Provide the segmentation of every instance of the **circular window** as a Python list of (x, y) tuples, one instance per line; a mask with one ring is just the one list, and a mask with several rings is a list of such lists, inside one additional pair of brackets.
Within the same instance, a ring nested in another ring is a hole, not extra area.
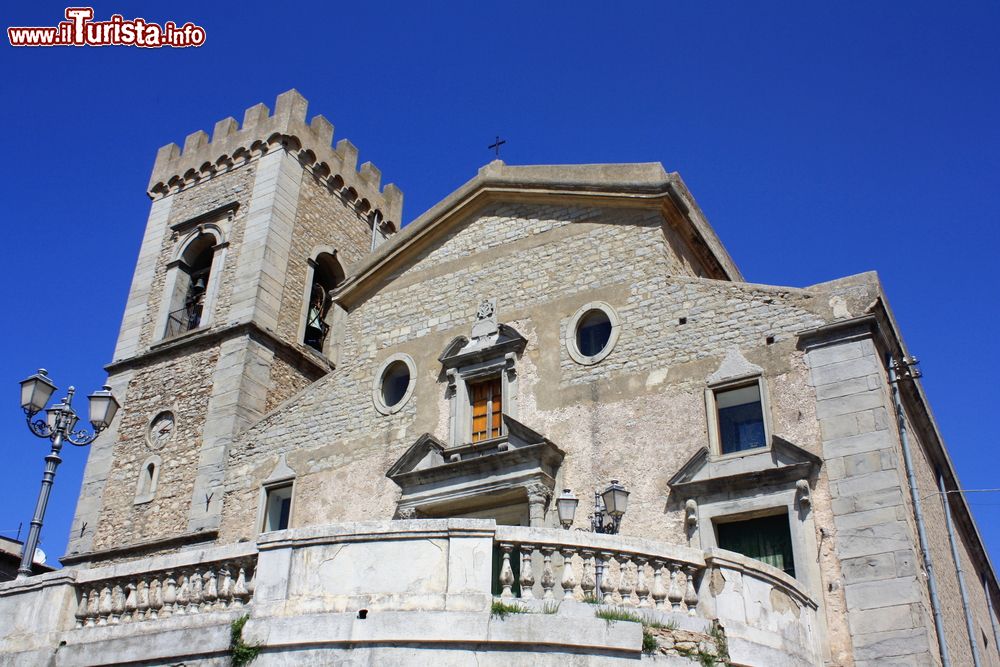
[(597, 363), (609, 355), (617, 341), (620, 323), (616, 313), (608, 304), (601, 302), (592, 302), (581, 307), (572, 318), (566, 332), (566, 345), (571, 358), (578, 363), (588, 365)]
[(376, 409), (383, 414), (391, 414), (397, 412), (405, 405), (412, 393), (415, 383), (415, 368), (412, 358), (404, 354), (395, 354), (384, 361), (375, 377), (375, 382), (373, 388), (373, 399)]

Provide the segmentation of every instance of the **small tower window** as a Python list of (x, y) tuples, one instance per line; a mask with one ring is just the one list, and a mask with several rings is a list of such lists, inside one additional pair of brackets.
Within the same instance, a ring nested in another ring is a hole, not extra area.
[(136, 485), (135, 504), (140, 504), (152, 501), (155, 496), (158, 480), (160, 470), (161, 460), (159, 456), (154, 455), (145, 460), (139, 470), (139, 474)]
[(339, 263), (333, 254), (323, 252), (319, 254), (314, 261), (312, 283), (309, 295), (309, 302), (306, 309), (306, 320), (302, 342), (316, 350), (322, 353), (330, 327), (327, 321), (327, 317), (332, 301), (329, 294), (343, 281), (344, 275)]

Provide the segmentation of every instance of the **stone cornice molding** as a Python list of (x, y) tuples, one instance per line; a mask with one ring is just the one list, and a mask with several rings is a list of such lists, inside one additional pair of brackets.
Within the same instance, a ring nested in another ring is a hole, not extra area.
[(321, 375), (328, 373), (336, 368), (333, 363), (309, 349), (303, 349), (280, 338), (270, 331), (251, 321), (204, 329), (196, 329), (167, 340), (156, 343), (146, 351), (124, 359), (113, 361), (105, 366), (105, 370), (111, 375), (135, 368), (140, 368), (174, 354), (177, 350), (193, 345), (208, 345), (217, 343), (225, 339), (247, 335), (269, 342), (275, 349), (279, 349), (289, 354), (301, 364), (311, 368)]

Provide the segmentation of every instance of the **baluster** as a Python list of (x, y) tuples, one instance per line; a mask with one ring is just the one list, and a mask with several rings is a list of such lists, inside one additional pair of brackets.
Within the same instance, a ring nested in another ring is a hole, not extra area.
[(210, 611), (214, 609), (218, 594), (217, 581), (215, 573), (212, 569), (208, 569), (204, 575), (205, 585), (203, 593), (205, 611)]
[(695, 576), (698, 569), (694, 566), (689, 565), (685, 568), (686, 576), (686, 588), (684, 600), (689, 615), (694, 616), (696, 613), (696, 607), (698, 600), (698, 595), (694, 584)]
[(189, 589), (188, 578), (186, 572), (180, 572), (178, 575), (179, 586), (177, 592), (176, 600), (173, 611), (174, 615), (183, 615), (187, 613), (187, 609), (189, 602)]
[(163, 607), (161, 611), (161, 617), (168, 618), (174, 613), (176, 600), (176, 581), (173, 576), (172, 572), (168, 571), (166, 574), (166, 580), (163, 589), (162, 595), (163, 603)]
[(583, 574), (581, 580), (581, 589), (585, 600), (592, 600), (596, 599), (595, 588), (596, 588), (595, 567), (594, 559), (595, 555), (594, 551), (584, 549), (581, 553), (583, 561)]
[(112, 606), (111, 599), (111, 589), (106, 583), (102, 588), (100, 592), (98, 613), (99, 613), (97, 625), (102, 626), (107, 624), (111, 611)]
[(252, 599), (255, 590), (256, 584), (256, 575), (255, 562), (251, 562), (253, 563), (248, 564), (248, 581), (247, 585), (248, 593), (248, 599)]
[(647, 558), (640, 556), (635, 557), (636, 569), (636, 579), (635, 592), (638, 596), (638, 606), (641, 608), (647, 608), (652, 606), (649, 597), (650, 591), (646, 584), (646, 568)]
[(246, 578), (246, 571), (244, 567), (240, 565), (234, 589), (234, 599), (241, 605), (245, 605), (249, 597)]
[(148, 618), (147, 613), (149, 609), (149, 592), (148, 585), (145, 579), (140, 579), (138, 586), (137, 593), (138, 599), (136, 617), (137, 620), (143, 620)]
[(116, 583), (113, 588), (111, 594), (111, 613), (109, 622), (114, 625), (118, 624), (124, 610), (124, 595), (123, 590), (120, 584)]
[(612, 582), (611, 570), (609, 565), (615, 561), (614, 555), (610, 552), (599, 552), (598, 557), (598, 573), (600, 580), (600, 587), (602, 603), (607, 604), (614, 604), (613, 595), (616, 589)]
[(92, 627), (96, 624), (98, 616), (99, 600), (100, 592), (96, 587), (92, 587), (88, 599), (88, 619), (86, 624), (88, 627)]
[(189, 613), (199, 613), (201, 604), (203, 589), (202, 579), (199, 571), (195, 570), (190, 578), (191, 583), (190, 596), (190, 601), (188, 607)]
[(149, 588), (149, 603), (150, 607), (149, 612), (149, 618), (153, 620), (157, 619), (159, 615), (159, 611), (163, 605), (161, 588), (161, 584), (158, 577), (155, 577), (151, 582)]
[(637, 606), (637, 599), (633, 593), (634, 581), (631, 573), (633, 568), (629, 567), (633, 562), (632, 555), (626, 553), (621, 560), (620, 568), (619, 587), (621, 600), (623, 605), (633, 606)]
[(680, 583), (678, 580), (680, 576), (680, 565), (676, 563), (671, 563), (670, 566), (671, 571), (669, 592), (668, 597), (672, 611), (680, 611), (683, 597), (680, 587)]
[(136, 620), (137, 604), (137, 594), (136, 585), (130, 581), (126, 586), (126, 596), (124, 608), (123, 621), (128, 622)]
[(219, 593), (219, 600), (220, 608), (224, 609), (231, 606), (233, 602), (233, 580), (231, 574), (231, 570), (224, 564), (220, 570), (221, 582)]
[(514, 582), (514, 576), (510, 561), (513, 545), (509, 543), (501, 543), (500, 547), (502, 552), (502, 561), (499, 574), (499, 582), (502, 587), (500, 595), (501, 599), (508, 599), (513, 597), (512, 586)]
[(82, 628), (88, 616), (88, 596), (86, 590), (81, 590), (78, 606), (74, 615), (76, 620), (75, 625), (76, 628)]
[(553, 590), (555, 583), (555, 578), (552, 566), (552, 555), (554, 548), (550, 546), (545, 546), (541, 548), (543, 556), (543, 568), (542, 572), (541, 583), (543, 590), (543, 600), (554, 600)]
[(666, 608), (664, 602), (667, 596), (667, 592), (663, 584), (662, 573), (665, 563), (658, 559), (653, 561), (653, 566), (654, 578), (652, 590), (652, 597), (654, 602), (655, 608), (660, 609)]
[(521, 599), (535, 599), (533, 588), (534, 583), (533, 562), (532, 556), (535, 548), (529, 544), (521, 544), (521, 555), (522, 559), (520, 575)]
[(573, 547), (564, 547), (560, 550), (563, 560), (563, 568), (561, 580), (561, 585), (563, 593), (562, 600), (574, 600), (575, 596), (576, 578), (572, 563), (574, 552)]

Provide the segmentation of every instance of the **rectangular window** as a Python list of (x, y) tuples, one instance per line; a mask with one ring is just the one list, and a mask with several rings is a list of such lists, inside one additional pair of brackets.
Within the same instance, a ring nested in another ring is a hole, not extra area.
[(757, 448), (766, 446), (765, 428), (761, 400), (760, 388), (758, 382), (751, 385), (731, 389), (717, 390), (715, 396), (721, 453), (725, 454)]
[(266, 488), (266, 495), (264, 517), (262, 531), (265, 532), (288, 529), (292, 496), (292, 484)]
[(739, 553), (773, 566), (794, 577), (795, 575), (788, 514), (782, 514), (735, 522), (717, 524), (718, 547)]
[(472, 405), (472, 442), (474, 443), (500, 436), (502, 427), (502, 392), (501, 379), (499, 377), (469, 385), (469, 392)]

